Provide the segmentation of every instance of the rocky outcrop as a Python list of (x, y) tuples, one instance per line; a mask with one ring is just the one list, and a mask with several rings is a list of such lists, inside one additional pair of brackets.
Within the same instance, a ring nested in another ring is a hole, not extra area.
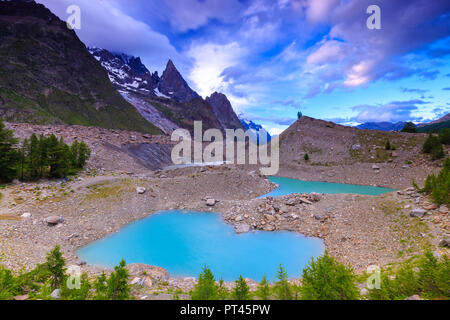
[(210, 105), (214, 113), (224, 129), (244, 129), (241, 123), (233, 109), (231, 104), (227, 97), (221, 93), (215, 92), (210, 96), (205, 99)]
[(133, 264), (128, 264), (126, 267), (129, 272), (130, 276), (140, 277), (147, 276), (154, 280), (159, 281), (168, 281), (170, 276), (168, 271), (163, 268), (155, 266), (153, 266), (141, 263), (131, 263)]
[(176, 68), (172, 61), (173, 60), (169, 60), (158, 84), (158, 88), (159, 92), (166, 96), (178, 102), (186, 102), (198, 97), (200, 96), (196, 92), (192, 90)]

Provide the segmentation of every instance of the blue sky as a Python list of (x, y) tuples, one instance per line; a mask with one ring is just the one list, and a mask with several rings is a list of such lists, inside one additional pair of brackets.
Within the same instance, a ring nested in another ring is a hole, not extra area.
[[(308, 116), (350, 124), (372, 121), (421, 121), (435, 119), (450, 111), (450, 1), (446, 0), (277, 0), (98, 0), (38, 0), (63, 19), (67, 18), (66, 8), (73, 4), (81, 6), (82, 26), (76, 33), (89, 46), (95, 46), (139, 56), (151, 71), (162, 72), (168, 59), (172, 59), (191, 87), (204, 97), (216, 91), (226, 93), (237, 113), (264, 125), (272, 133), (278, 133), (294, 121), (298, 111)], [(381, 30), (369, 30), (366, 26), (367, 6), (377, 4), (381, 9)]]

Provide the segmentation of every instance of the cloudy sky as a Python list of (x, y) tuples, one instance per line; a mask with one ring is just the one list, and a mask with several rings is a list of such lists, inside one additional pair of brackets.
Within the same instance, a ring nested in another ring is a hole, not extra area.
[[(168, 59), (172, 59), (191, 87), (204, 97), (215, 91), (223, 92), (228, 96), (237, 113), (264, 125), (273, 133), (278, 133), (294, 121), (298, 111), (309, 116), (344, 123), (359, 123), (373, 121), (423, 121), (437, 118), (450, 111), (450, 0), (204, 0), (38, 0), (64, 20), (69, 16), (66, 12), (68, 5), (76, 4), (81, 8), (82, 24), (76, 34), (89, 46), (95, 46), (139, 56), (151, 71), (162, 72)], [(377, 4), (381, 9), (381, 30), (369, 30), (366, 25), (368, 5)]]

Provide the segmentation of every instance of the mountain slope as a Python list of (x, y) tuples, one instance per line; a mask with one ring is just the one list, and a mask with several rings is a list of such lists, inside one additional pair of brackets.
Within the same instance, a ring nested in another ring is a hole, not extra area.
[(120, 95), (111, 84), (105, 71), (97, 61), (91, 56), (86, 48), (73, 31), (68, 29), (66, 24), (48, 10), (45, 6), (31, 2), (7, 2), (1, 1), (0, 9), (0, 116), (8, 121), (19, 121), (39, 123), (74, 124), (157, 133), (161, 132), (147, 121), (128, 103)]
[(428, 126), (437, 125), (450, 121), (450, 112), (442, 117), (436, 120), (426, 123), (419, 124), (417, 127), (419, 128)]

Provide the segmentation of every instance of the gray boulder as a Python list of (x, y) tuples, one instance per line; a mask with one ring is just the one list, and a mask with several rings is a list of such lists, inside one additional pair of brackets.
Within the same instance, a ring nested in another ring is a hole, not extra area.
[(439, 244), (442, 247), (450, 247), (450, 238), (444, 238), (446, 239), (442, 239)]
[(248, 224), (242, 223), (243, 224), (236, 225), (235, 228), (235, 232), (238, 233), (246, 233), (250, 231), (250, 226)]
[(62, 223), (63, 221), (62, 217), (58, 216), (50, 216), (48, 217), (44, 220), (48, 225), (53, 226), (59, 224), (57, 223)]
[(411, 217), (418, 217), (420, 218), (424, 216), (427, 212), (425, 209), (417, 208), (415, 209), (413, 209), (410, 214)]

